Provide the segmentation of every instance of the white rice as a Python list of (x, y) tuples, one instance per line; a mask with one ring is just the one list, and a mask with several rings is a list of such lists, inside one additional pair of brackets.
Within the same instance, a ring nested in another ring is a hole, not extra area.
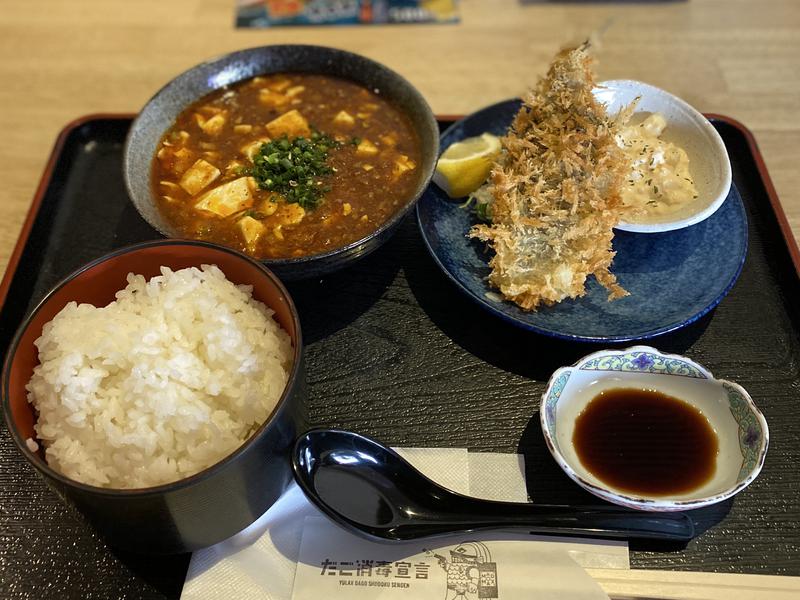
[(202, 269), (192, 268), (175, 271), (162, 267), (160, 275), (148, 281), (141, 275), (128, 274), (128, 286), (116, 294), (116, 301), (103, 308), (71, 302), (44, 327), (42, 336), (36, 340), (40, 363), (27, 387), (29, 400), (38, 412), (36, 433), (45, 450), (48, 464), (68, 477), (89, 484), (113, 488), (141, 488), (182, 479), (212, 465), (236, 449), (270, 414), (286, 386), (292, 361), (291, 340), (272, 317), (273, 311), (251, 297), (251, 287), (233, 285), (216, 266), (202, 265)]

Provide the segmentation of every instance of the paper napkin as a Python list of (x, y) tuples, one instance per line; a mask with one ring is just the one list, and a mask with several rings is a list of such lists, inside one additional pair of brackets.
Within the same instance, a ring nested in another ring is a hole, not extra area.
[[(315, 537), (314, 545), (323, 548), (329, 547), (324, 541), (328, 537), (332, 544), (341, 546), (344, 540), (363, 542), (360, 538), (334, 525), (311, 504), (296, 485), (292, 485), (273, 507), (248, 528), (224, 542), (193, 554), (182, 593), (182, 600), (204, 600), (240, 598), (271, 600), (291, 600), (304, 532), (319, 531), (336, 532), (334, 536)], [(523, 458), (512, 454), (472, 453), (464, 449), (396, 449), (408, 460), (431, 479), (456, 492), (497, 500), (526, 501)], [(504, 533), (481, 536), (481, 540), (507, 540), (502, 543), (525, 546), (531, 561), (531, 574), (540, 567), (538, 558), (546, 559), (553, 567), (550, 578), (568, 568), (577, 568), (577, 572), (569, 575), (570, 581), (579, 582), (586, 573), (575, 565), (587, 568), (629, 568), (627, 544), (621, 542), (560, 540)], [(463, 535), (451, 538), (436, 538), (435, 547), (444, 548), (462, 542)], [(575, 598), (592, 598), (575, 594)]]

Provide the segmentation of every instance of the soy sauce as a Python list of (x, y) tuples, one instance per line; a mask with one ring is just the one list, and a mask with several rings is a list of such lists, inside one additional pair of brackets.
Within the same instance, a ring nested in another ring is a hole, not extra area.
[(573, 445), (582, 464), (601, 481), (619, 491), (635, 495), (662, 496), (683, 494), (700, 487), (714, 476), (719, 445), (717, 435), (704, 415), (693, 406), (679, 399), (659, 392), (648, 390), (620, 388), (603, 391), (592, 399), (577, 417), (573, 437)]

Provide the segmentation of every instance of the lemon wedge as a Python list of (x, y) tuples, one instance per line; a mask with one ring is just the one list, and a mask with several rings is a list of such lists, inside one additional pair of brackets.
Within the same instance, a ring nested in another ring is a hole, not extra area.
[(466, 196), (479, 188), (487, 179), (494, 161), (501, 152), (501, 144), (499, 138), (489, 133), (485, 133), (480, 136), (468, 138), (450, 145), (439, 158), (433, 180), (451, 199)]

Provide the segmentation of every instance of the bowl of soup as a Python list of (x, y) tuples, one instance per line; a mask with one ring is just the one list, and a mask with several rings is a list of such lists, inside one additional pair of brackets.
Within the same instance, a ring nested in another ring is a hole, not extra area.
[(417, 89), (397, 73), (368, 58), (337, 49), (302, 45), (273, 45), (234, 52), (193, 67), (176, 77), (149, 100), (131, 126), (124, 152), (124, 175), (129, 195), (138, 212), (156, 230), (167, 237), (194, 239), (231, 247), (266, 264), (283, 279), (299, 279), (323, 275), (343, 267), (376, 249), (389, 238), (430, 182), (438, 149), (438, 126), (429, 106)]

